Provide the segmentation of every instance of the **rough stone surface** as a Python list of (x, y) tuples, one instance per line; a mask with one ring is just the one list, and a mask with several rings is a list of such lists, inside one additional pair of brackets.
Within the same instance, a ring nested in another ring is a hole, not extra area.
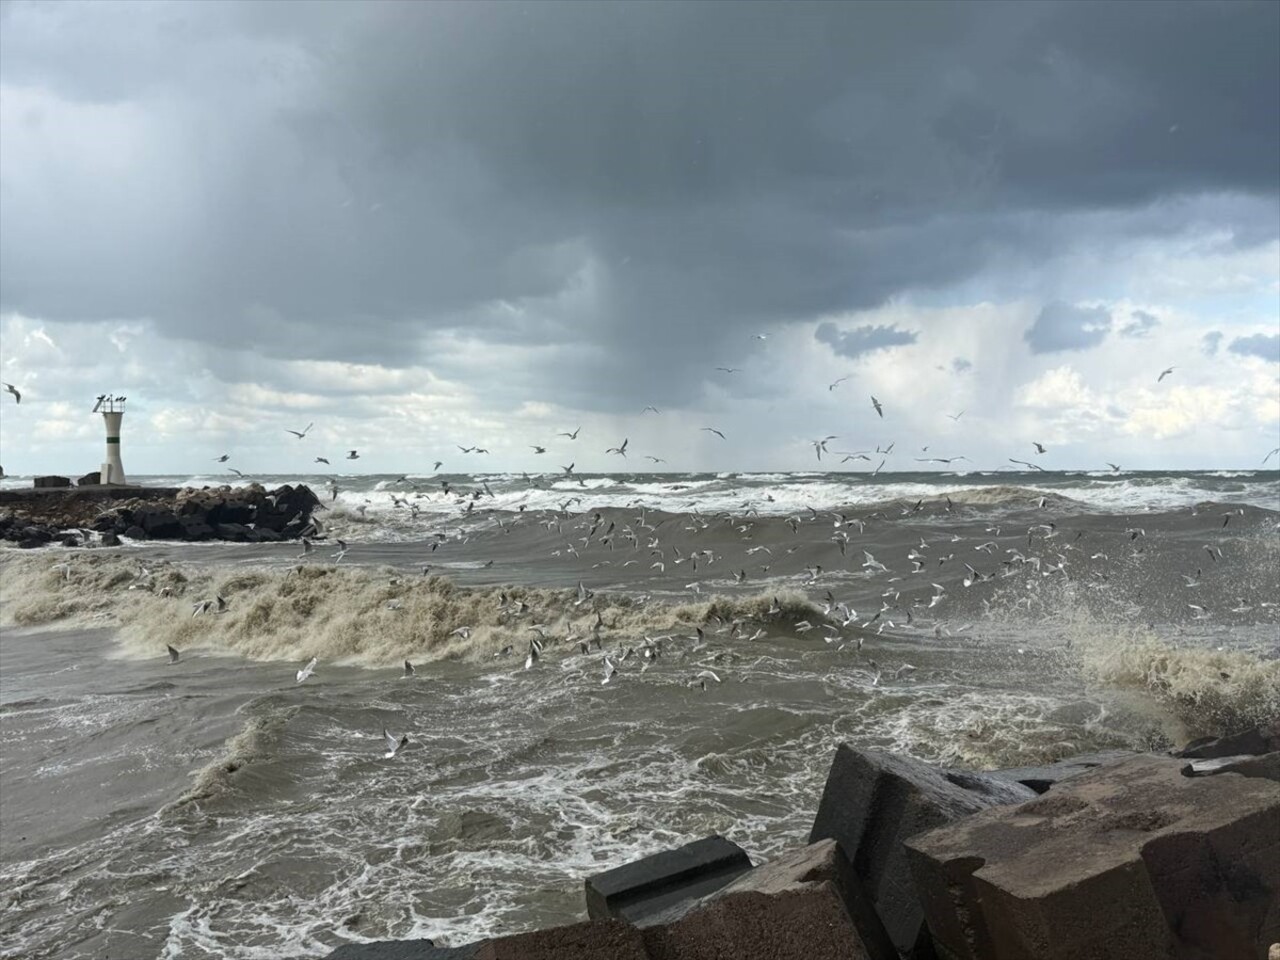
[(1193, 741), (1181, 750), (1174, 752), (1174, 756), (1186, 759), (1210, 759), (1242, 755), (1257, 755), (1280, 751), (1280, 718), (1268, 725), (1256, 727), (1233, 735), (1214, 738), (1203, 738)]
[(1069, 757), (1048, 765), (1011, 768), (991, 772), (992, 776), (1021, 783), (1039, 794), (1045, 793), (1055, 784), (1107, 764), (1121, 761), (1136, 755), (1132, 750), (1112, 750)]
[(1230, 773), (1238, 774), (1249, 777), (1259, 777), (1280, 782), (1280, 751), (1257, 756), (1247, 755), (1200, 760), (1194, 760), (1182, 766), (1181, 771), (1184, 776), (1196, 777)]
[(622, 921), (608, 919), (590, 921), (489, 940), (481, 944), (475, 956), (477, 960), (599, 960), (604, 957), (613, 960), (649, 960), (641, 931)]
[(1264, 957), (1267, 945), (1280, 937), (1280, 786), (1266, 779), (1235, 776), (1184, 777), (1178, 760), (1139, 755), (1122, 763), (1085, 773), (1020, 807), (983, 811), (964, 820), (912, 838), (906, 843), (916, 884), (940, 956), (965, 960), (1197, 960)]
[(85, 474), (76, 481), (77, 486), (96, 486), (100, 484), (101, 473), (100, 470), (95, 470)]
[(830, 837), (838, 841), (897, 949), (906, 957), (929, 957), (931, 949), (922, 909), (913, 889), (903, 840), (993, 806), (1020, 803), (1037, 796), (1028, 786), (989, 775), (943, 770), (910, 758), (840, 745), (827, 779), (810, 838), (811, 843)]
[(744, 874), (719, 891), (697, 902), (679, 918), (645, 927), (645, 943), (653, 960), (698, 960), (733, 956), (804, 960), (827, 958), (893, 960), (897, 955), (872, 906), (862, 890), (837, 842), (829, 839), (788, 852)]
[(751, 867), (750, 859), (740, 847), (720, 836), (712, 836), (632, 862), (587, 878), (585, 888), (588, 916), (592, 918), (614, 917), (634, 921), (663, 910), (681, 901), (696, 899), (720, 888)]
[(50, 475), (46, 476), (35, 477), (33, 483), (33, 487), (39, 489), (45, 488), (68, 487), (72, 484), (68, 477)]
[(349, 944), (339, 947), (327, 955), (327, 960), (474, 960), (484, 941), (456, 947), (435, 947), (430, 939), (403, 941), (382, 941), (360, 944)]

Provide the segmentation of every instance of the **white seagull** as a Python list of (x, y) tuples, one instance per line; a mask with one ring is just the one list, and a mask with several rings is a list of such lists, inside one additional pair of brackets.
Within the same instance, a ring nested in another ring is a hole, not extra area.
[(872, 405), (880, 418), (883, 418), (882, 404), (872, 394), (871, 399)]
[(1164, 378), (1170, 375), (1176, 368), (1172, 366), (1162, 371), (1158, 377), (1157, 383), (1162, 382)]
[(16, 403), (20, 405), (21, 399), (21, 392), (12, 384), (4, 381), (4, 387), (6, 391), (14, 395)]
[(409, 739), (407, 735), (403, 735), (398, 738), (390, 733), (384, 728), (383, 733), (384, 741), (387, 747), (387, 751), (383, 756), (384, 759), (390, 759), (394, 757), (398, 751), (408, 743)]
[(300, 439), (304, 438), (313, 426), (313, 423), (309, 423), (302, 431), (298, 431), (287, 429), (286, 432), (288, 432)]
[(318, 658), (313, 656), (309, 662), (301, 669), (296, 672), (296, 683), (302, 683), (312, 675), (318, 663)]

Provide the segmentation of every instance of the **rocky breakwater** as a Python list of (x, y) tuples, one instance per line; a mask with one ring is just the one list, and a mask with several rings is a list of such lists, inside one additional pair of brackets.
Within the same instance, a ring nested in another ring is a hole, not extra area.
[(1199, 742), (1171, 755), (1114, 752), (1071, 758), (1049, 766), (983, 773), (938, 768), (911, 758), (843, 745), (836, 753), (807, 846), (798, 846), (755, 868), (729, 840), (714, 836), (586, 878), (586, 921), (446, 948), (425, 940), (348, 944), (330, 954), (330, 960), (587, 960), (592, 957), (643, 960), (1231, 960), (1274, 960), (1280, 952), (1280, 720), (1244, 734)]
[(119, 545), (121, 536), (136, 540), (271, 542), (321, 535), (320, 522), (313, 514), (324, 506), (307, 485), (284, 485), (269, 491), (256, 483), (241, 487), (229, 486), (179, 489), (71, 488), (64, 491), (43, 491), (6, 499), (0, 519), (0, 539), (17, 543), (20, 547), (35, 547), (58, 543), (68, 546)]

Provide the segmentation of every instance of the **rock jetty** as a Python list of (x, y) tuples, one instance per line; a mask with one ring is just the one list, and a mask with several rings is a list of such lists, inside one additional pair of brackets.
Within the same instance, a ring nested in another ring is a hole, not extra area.
[(240, 487), (166, 488), (115, 487), (44, 487), (27, 491), (4, 491), (0, 503), (0, 538), (28, 548), (57, 544), (118, 546), (121, 536), (136, 540), (271, 542), (319, 535), (319, 521), (312, 515), (324, 506), (308, 486), (287, 484), (270, 491), (255, 483)]
[(1269, 726), (1214, 740), (1198, 741), (1168, 756), (1117, 751), (1072, 758), (1044, 767), (980, 773), (937, 768), (910, 758), (841, 744), (834, 759), (808, 842), (754, 868), (736, 845), (717, 835), (585, 878), (587, 921), (451, 947), (420, 940), (347, 944), (330, 953), (328, 960), (726, 960), (1280, 960), (1280, 719)]

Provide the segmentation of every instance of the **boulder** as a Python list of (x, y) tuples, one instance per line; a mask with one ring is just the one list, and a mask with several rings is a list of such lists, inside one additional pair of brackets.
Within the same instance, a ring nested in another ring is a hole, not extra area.
[(712, 960), (723, 957), (769, 958), (778, 960), (894, 960), (897, 955), (874, 910), (861, 889), (847, 859), (833, 839), (790, 851), (738, 877), (725, 887), (702, 900), (682, 916), (670, 922), (645, 926), (644, 942), (652, 960)]
[(214, 529), (200, 517), (194, 515), (180, 518), (180, 524), (183, 530), (182, 539), (190, 541), (201, 541), (212, 539), (215, 535)]
[(610, 917), (634, 921), (659, 912), (680, 901), (692, 900), (718, 889), (752, 867), (746, 852), (727, 839), (717, 835), (691, 842), (675, 849), (654, 854), (587, 878), (585, 882), (587, 913), (593, 919)]
[(837, 749), (810, 836), (810, 843), (830, 837), (838, 841), (898, 951), (907, 958), (931, 956), (931, 947), (922, 909), (913, 890), (903, 840), (994, 806), (1020, 803), (1038, 796), (1031, 788), (992, 775), (940, 769), (909, 757), (853, 748), (844, 743)]
[(618, 920), (606, 919), (589, 921), (493, 939), (483, 943), (475, 954), (476, 960), (603, 960), (649, 960), (643, 936), (637, 928)]
[(35, 477), (33, 483), (33, 488), (48, 488), (67, 487), (71, 486), (71, 481), (66, 477), (52, 475), (44, 476)]
[(100, 541), (101, 546), (108, 547), (117, 547), (121, 545), (121, 541), (116, 533), (109, 531), (101, 534)]
[(1256, 727), (1232, 735), (1213, 738), (1203, 738), (1193, 741), (1181, 750), (1174, 752), (1173, 756), (1186, 759), (1210, 759), (1243, 755), (1257, 755), (1280, 751), (1280, 718), (1268, 725)]
[(1268, 944), (1280, 938), (1280, 785), (1265, 779), (1236, 776), (1184, 777), (1178, 760), (1142, 755), (1080, 775), (1021, 806), (981, 811), (959, 822), (912, 837), (905, 843), (913, 875), (939, 955), (956, 960), (1197, 960), (1264, 957)]
[(1194, 760), (1182, 767), (1181, 772), (1184, 776), (1195, 777), (1231, 773), (1249, 777), (1260, 777), (1280, 782), (1280, 751), (1257, 756), (1247, 755), (1199, 760)]
[(150, 539), (175, 539), (183, 536), (184, 530), (176, 514), (166, 507), (147, 505), (134, 509), (132, 520), (134, 525), (141, 527)]
[(250, 540), (252, 532), (249, 528), (240, 523), (228, 522), (219, 522), (214, 529), (216, 535), (219, 539), (237, 542), (246, 542)]
[(147, 539), (147, 533), (143, 528), (137, 525), (129, 525), (124, 531), (122, 535), (130, 539), (141, 540)]
[(1021, 783), (1039, 794), (1045, 793), (1055, 784), (1106, 764), (1118, 762), (1136, 755), (1134, 751), (1119, 749), (1070, 757), (1047, 765), (1004, 769), (990, 772), (992, 776)]
[(101, 470), (96, 470), (85, 474), (76, 481), (77, 486), (94, 486), (100, 484)]

